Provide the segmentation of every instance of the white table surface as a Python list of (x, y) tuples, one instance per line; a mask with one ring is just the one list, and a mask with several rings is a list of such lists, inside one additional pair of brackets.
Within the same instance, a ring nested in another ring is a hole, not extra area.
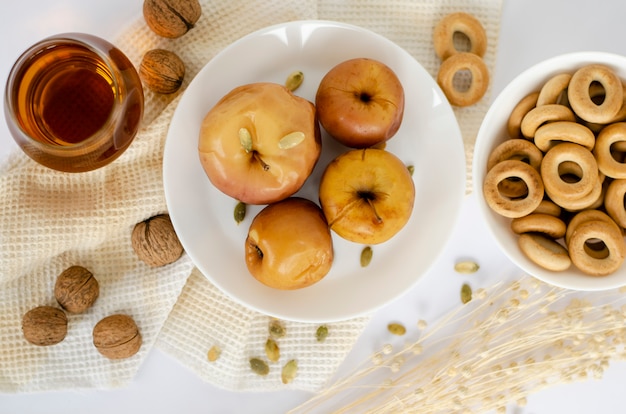
[[(135, 380), (127, 388), (107, 391), (76, 391), (40, 393), (24, 395), (0, 394), (0, 413), (12, 414), (47, 413), (128, 413), (132, 412), (165, 413), (281, 413), (310, 398), (307, 392), (286, 391), (262, 393), (242, 393), (225, 391), (203, 381), (172, 358), (154, 348), (141, 368)], [(497, 64), (493, 84), (495, 94), (521, 71), (542, 60), (565, 52), (595, 50), (626, 54), (626, 24), (626, 2), (618, 0), (505, 0), (503, 7)], [(129, 23), (141, 15), (142, 0), (21, 0), (1, 3), (0, 8), (0, 78), (3, 84), (11, 66), (21, 52), (33, 43), (48, 35), (70, 31), (86, 32), (112, 39)], [(430, 299), (458, 295), (456, 284), (452, 291), (440, 282), (443, 275), (454, 280), (453, 264), (458, 257), (474, 257), (482, 266), (476, 280), (487, 286), (498, 278), (517, 274), (517, 270), (501, 255), (480, 221), (473, 219), (478, 213), (473, 197), (468, 197), (463, 208), (457, 229), (442, 256), (412, 291), (377, 313), (342, 367), (340, 373), (381, 346), (380, 334), (391, 319), (403, 319), (407, 309), (421, 302), (420, 319), (435, 318), (440, 310), (430, 305), (423, 292), (427, 292)], [(626, 411), (626, 363), (613, 363), (602, 380), (590, 380), (556, 387), (531, 395), (525, 408), (509, 406), (509, 412), (518, 414), (579, 413), (621, 413)], [(0, 126), (0, 160), (16, 147), (3, 120)]]

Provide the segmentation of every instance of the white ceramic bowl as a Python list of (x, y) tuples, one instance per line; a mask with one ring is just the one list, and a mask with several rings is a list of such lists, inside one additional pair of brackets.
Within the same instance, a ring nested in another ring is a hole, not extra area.
[(506, 256), (526, 273), (552, 285), (583, 291), (593, 291), (610, 289), (626, 285), (626, 264), (610, 276), (598, 277), (587, 276), (572, 265), (567, 271), (561, 272), (548, 271), (529, 260), (520, 250), (517, 243), (518, 236), (514, 234), (510, 228), (511, 220), (503, 217), (491, 210), (484, 199), (482, 190), (488, 156), (497, 145), (508, 138), (506, 130), (506, 122), (515, 105), (526, 95), (537, 90), (554, 75), (565, 72), (573, 73), (576, 69), (591, 63), (598, 63), (606, 65), (614, 70), (621, 79), (626, 80), (626, 57), (602, 52), (576, 52), (555, 57), (537, 64), (524, 71), (506, 86), (493, 102), (484, 119), (477, 136), (473, 161), (473, 185), (477, 198), (479, 210), (497, 243)]

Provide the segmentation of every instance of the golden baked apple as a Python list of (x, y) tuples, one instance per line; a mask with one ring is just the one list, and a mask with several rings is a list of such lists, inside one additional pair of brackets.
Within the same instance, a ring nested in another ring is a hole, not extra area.
[(366, 148), (386, 141), (395, 135), (401, 124), (404, 110), (404, 89), (396, 74), (386, 65), (376, 60), (365, 58), (355, 58), (341, 63), (332, 68), (322, 79), (317, 91), (315, 101), (320, 122), (329, 135), (348, 147), (357, 148)]
[(321, 154), (321, 136), (314, 105), (309, 101), (295, 95), (282, 85), (266, 82), (249, 84), (235, 88), (221, 99), (206, 115), (201, 126), (198, 147), (200, 159), (204, 170), (214, 186), (224, 193), (247, 204), (267, 204), (287, 198), (299, 190), (311, 173)]
[(321, 208), (310, 200), (298, 197), (291, 197), (279, 202), (268, 205), (255, 216), (250, 226), (245, 243), (245, 259), (248, 270), (260, 282), (271, 287), (284, 290), (292, 290), (310, 286), (325, 277), (330, 270), (334, 254), (331, 234)]
[(363, 244), (377, 244), (387, 241), (401, 230), (409, 220), (413, 209), (415, 194), (413, 179), (405, 164), (395, 155), (385, 150), (369, 148), (367, 149), (354, 149), (340, 155), (329, 163), (322, 176), (319, 191), (319, 197), (322, 209), (331, 229), (344, 239)]

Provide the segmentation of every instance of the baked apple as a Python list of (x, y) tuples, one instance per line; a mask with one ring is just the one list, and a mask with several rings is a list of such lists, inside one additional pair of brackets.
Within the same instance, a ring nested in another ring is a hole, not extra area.
[(263, 82), (243, 85), (234, 89), (226, 95), (206, 114), (201, 125), (198, 148), (201, 163), (206, 174), (214, 186), (224, 193), (246, 204), (268, 204), (287, 198), (299, 190), (311, 173), (320, 156), (321, 150), (320, 128), (313, 103), (295, 95), (282, 85)]
[(400, 81), (392, 69), (381, 62), (367, 58), (355, 58), (341, 63), (332, 68), (322, 79), (317, 91), (315, 101), (320, 122), (329, 135), (348, 147), (357, 148), (366, 148), (386, 141), (395, 135), (401, 124), (404, 111), (404, 90)]
[(387, 241), (401, 230), (409, 220), (413, 209), (415, 194), (414, 184), (409, 170), (399, 158), (386, 150), (371, 148), (365, 149), (354, 149), (340, 155), (328, 164), (321, 178), (319, 193), (320, 204), (331, 229), (344, 239), (363, 244), (377, 244)]
[(296, 197), (291, 197), (279, 202), (268, 205), (256, 215), (251, 223), (245, 243), (245, 258), (248, 271), (261, 283), (274, 288), (285, 290), (300, 289), (311, 285), (322, 279), (330, 270), (333, 260), (333, 247), (331, 234), (324, 216), (318, 205), (307, 199)]

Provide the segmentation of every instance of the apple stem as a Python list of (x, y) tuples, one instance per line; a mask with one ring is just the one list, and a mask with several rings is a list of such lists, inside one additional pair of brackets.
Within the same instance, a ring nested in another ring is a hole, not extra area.
[(258, 153), (259, 152), (253, 151), (253, 155), (255, 159), (256, 160), (260, 163), (264, 171), (268, 171), (270, 169), (270, 165), (269, 165), (263, 161), (263, 160)]
[(383, 220), (377, 212), (377, 211), (371, 199), (368, 198), (367, 201), (373, 212), (378, 223), (382, 223), (383, 221)]

